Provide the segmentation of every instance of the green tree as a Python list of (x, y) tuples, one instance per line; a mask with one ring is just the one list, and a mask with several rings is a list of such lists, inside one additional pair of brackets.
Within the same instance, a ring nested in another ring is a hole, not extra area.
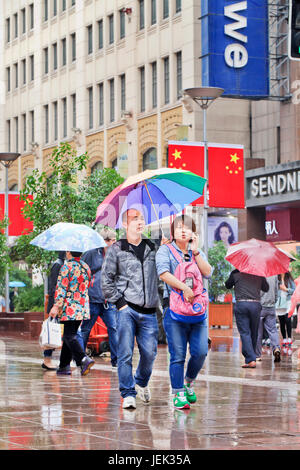
[(208, 260), (211, 265), (214, 269), (212, 277), (209, 280), (209, 296), (216, 302), (218, 295), (224, 294), (228, 292), (225, 286), (225, 282), (229, 276), (232, 270), (232, 266), (225, 258), (227, 251), (225, 246), (222, 241), (217, 241), (208, 251)]
[(292, 253), (292, 255), (297, 259), (291, 263), (292, 269), (292, 275), (294, 279), (295, 279), (300, 276), (300, 254), (298, 253)]

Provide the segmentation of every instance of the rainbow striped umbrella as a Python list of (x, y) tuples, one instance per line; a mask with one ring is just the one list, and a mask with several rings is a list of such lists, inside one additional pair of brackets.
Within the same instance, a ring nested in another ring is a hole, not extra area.
[(202, 195), (206, 181), (207, 180), (189, 171), (176, 169), (163, 168), (155, 170), (147, 170), (139, 174), (129, 177), (120, 185), (112, 191), (98, 207), (96, 218), (96, 222), (111, 227), (119, 228), (122, 224), (122, 216), (125, 211), (131, 208), (139, 209), (144, 215), (145, 219), (147, 225), (153, 222), (182, 211), (187, 205), (192, 203)]

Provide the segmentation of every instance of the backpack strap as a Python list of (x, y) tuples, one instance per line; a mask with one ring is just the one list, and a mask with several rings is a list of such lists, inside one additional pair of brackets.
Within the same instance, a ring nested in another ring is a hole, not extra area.
[(168, 247), (171, 252), (178, 263), (182, 263), (183, 261), (182, 257), (180, 256), (178, 252), (174, 247), (172, 244), (167, 244), (166, 246)]

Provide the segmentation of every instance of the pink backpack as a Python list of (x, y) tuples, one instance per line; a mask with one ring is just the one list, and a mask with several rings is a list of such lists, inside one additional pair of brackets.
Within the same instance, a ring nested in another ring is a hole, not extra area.
[(209, 300), (207, 291), (203, 287), (202, 275), (195, 260), (194, 255), (191, 261), (185, 262), (176, 249), (171, 244), (167, 244), (168, 247), (174, 257), (179, 263), (176, 268), (174, 274), (175, 277), (182, 282), (187, 283), (192, 289), (195, 295), (193, 303), (186, 301), (181, 290), (176, 289), (172, 289), (170, 296), (170, 313), (172, 318), (183, 322), (192, 323), (201, 322), (207, 317), (206, 312)]

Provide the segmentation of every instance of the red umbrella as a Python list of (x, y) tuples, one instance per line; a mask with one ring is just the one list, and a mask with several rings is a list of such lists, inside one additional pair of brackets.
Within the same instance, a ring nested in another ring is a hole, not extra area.
[(228, 261), (237, 269), (241, 272), (266, 277), (284, 273), (289, 270), (290, 257), (277, 248), (273, 243), (259, 240), (253, 238), (246, 241), (233, 244), (229, 247), (225, 259)]

